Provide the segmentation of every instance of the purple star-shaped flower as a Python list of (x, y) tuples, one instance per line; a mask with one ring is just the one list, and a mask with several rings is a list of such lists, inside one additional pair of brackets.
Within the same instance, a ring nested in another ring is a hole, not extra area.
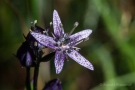
[(75, 28), (75, 27), (79, 26), (78, 25), (77, 21), (74, 26), (74, 27), (69, 34), (64, 33), (64, 29), (63, 29), (61, 21), (58, 14), (56, 10), (54, 10), (53, 15), (53, 23), (54, 33), (53, 37), (47, 36), (39, 33), (31, 32), (31, 34), (37, 41), (43, 45), (51, 48), (56, 50), (55, 58), (54, 63), (55, 63), (56, 73), (59, 74), (62, 70), (64, 63), (64, 61), (66, 58), (68, 56), (74, 60), (81, 65), (91, 70), (94, 70), (93, 65), (86, 59), (81, 55), (78, 52), (79, 48), (75, 47), (78, 44), (87, 39), (92, 32), (92, 30), (88, 29), (81, 31), (72, 35), (71, 34)]

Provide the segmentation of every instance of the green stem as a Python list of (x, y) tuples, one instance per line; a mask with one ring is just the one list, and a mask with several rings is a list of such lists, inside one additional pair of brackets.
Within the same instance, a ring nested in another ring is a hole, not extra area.
[(38, 78), (39, 66), (40, 63), (38, 61), (37, 63), (34, 70), (34, 90), (37, 90), (37, 82)]
[(27, 67), (26, 70), (26, 88), (27, 90), (31, 90), (30, 81), (30, 67)]
[(34, 50), (36, 51), (36, 64), (34, 70), (34, 90), (37, 90), (37, 84), (38, 78), (39, 68), (41, 56), (42, 56), (41, 51), (38, 51), (38, 49)]

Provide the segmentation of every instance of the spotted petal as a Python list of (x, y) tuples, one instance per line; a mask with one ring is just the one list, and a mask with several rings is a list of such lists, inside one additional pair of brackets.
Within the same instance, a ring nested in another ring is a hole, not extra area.
[(56, 51), (55, 58), (55, 62), (54, 60), (56, 71), (56, 73), (59, 74), (62, 70), (64, 64), (65, 56), (62, 52), (58, 51)]
[(71, 58), (81, 65), (91, 70), (94, 70), (94, 68), (92, 64), (81, 55), (76, 51), (74, 49), (72, 52), (68, 53), (67, 53), (70, 58)]
[(79, 44), (79, 41), (85, 39), (89, 37), (89, 36), (92, 32), (92, 30), (88, 29), (86, 30), (84, 30), (74, 34), (70, 36), (71, 41), (72, 43), (72, 40), (75, 45)]
[(49, 47), (53, 49), (55, 48), (55, 43), (56, 43), (52, 37), (48, 36), (47, 36), (43, 34), (32, 32), (31, 31), (31, 35), (40, 43), (45, 46)]
[(55, 10), (54, 9), (53, 16), (53, 23), (54, 33), (56, 37), (62, 36), (60, 35), (65, 33), (64, 32), (63, 28), (60, 27), (60, 25), (62, 25), (60, 18), (57, 11)]

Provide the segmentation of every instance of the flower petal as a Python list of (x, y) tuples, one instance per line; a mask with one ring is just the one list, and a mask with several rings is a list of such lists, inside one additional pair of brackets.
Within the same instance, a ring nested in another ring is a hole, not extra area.
[(55, 62), (54, 60), (56, 71), (56, 73), (59, 74), (62, 70), (64, 64), (65, 56), (61, 51), (56, 51), (55, 58)]
[(32, 32), (31, 31), (31, 35), (40, 43), (45, 46), (49, 47), (53, 49), (55, 48), (55, 43), (56, 43), (52, 37), (48, 36), (47, 36), (43, 34)]
[(62, 24), (59, 16), (57, 11), (55, 10), (54, 9), (53, 16), (53, 22), (54, 34), (58, 37), (62, 35), (60, 34), (64, 34), (64, 32), (63, 28), (60, 27), (60, 24)]
[(69, 53), (67, 53), (70, 58), (71, 58), (81, 65), (91, 70), (94, 70), (94, 68), (92, 64), (81, 55), (76, 51), (74, 50)]
[(70, 36), (71, 41), (72, 43), (72, 40), (75, 45), (80, 44), (78, 42), (81, 40), (88, 38), (89, 36), (92, 32), (92, 30), (88, 29), (86, 30), (84, 30), (74, 34)]
[(27, 50), (26, 57), (26, 66), (30, 66), (32, 63), (32, 58), (29, 52)]
[(34, 50), (31, 48), (27, 42), (27, 41), (23, 42), (22, 44), (17, 51), (16, 56), (19, 60), (22, 66), (29, 67), (30, 66), (31, 67), (35, 65), (35, 62), (34, 61), (36, 57), (35, 56)]
[(61, 81), (57, 78), (55, 79), (54, 79), (50, 81), (47, 83), (46, 84), (44, 88), (42, 89), (45, 90), (62, 90), (62, 88)]

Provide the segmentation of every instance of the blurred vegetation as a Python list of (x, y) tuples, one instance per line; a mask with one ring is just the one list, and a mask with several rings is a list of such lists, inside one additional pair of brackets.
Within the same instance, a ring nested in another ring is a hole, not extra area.
[[(81, 66), (72, 60), (70, 59), (69, 61), (65, 60), (65, 64), (62, 72), (58, 75), (55, 74), (55, 71), (53, 59), (51, 61), (51, 78), (59, 77), (62, 83), (63, 90), (135, 90), (135, 30), (135, 0), (19, 0), (21, 1), (15, 0), (0, 0), (0, 42), (1, 40), (0, 47), (0, 90), (24, 90), (25, 80), (25, 68), (21, 68), (21, 66), (17, 59), (13, 56), (16, 52), (19, 47), (24, 40), (22, 33), (27, 34), (29, 30), (31, 21), (38, 20), (38, 25), (44, 28), (46, 28), (52, 20), (52, 15), (54, 8), (58, 11), (64, 26), (65, 32), (69, 32), (73, 27), (74, 22), (78, 21), (79, 25), (73, 33), (86, 29), (92, 29), (93, 31), (88, 41), (82, 43), (77, 47), (81, 47), (80, 53), (90, 61), (93, 65), (95, 69), (93, 72)], [(43, 78), (49, 80), (45, 76), (46, 72), (44, 72), (39, 79)], [(49, 32), (53, 32), (52, 28)], [(42, 81), (40, 84), (44, 84)]]

